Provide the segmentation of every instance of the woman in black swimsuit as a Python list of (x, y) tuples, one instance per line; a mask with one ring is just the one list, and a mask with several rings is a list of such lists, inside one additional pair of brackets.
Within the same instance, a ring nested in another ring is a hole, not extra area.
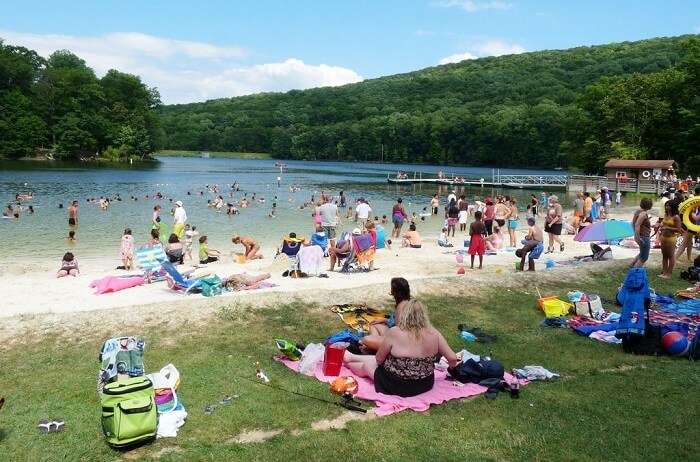
[(426, 310), (422, 303), (416, 300), (408, 300), (396, 316), (396, 326), (388, 330), (375, 356), (357, 355), (346, 352), (344, 359), (347, 365), (356, 375), (367, 377), (373, 380), (377, 392), (405, 397), (415, 396), (432, 389), (434, 382), (434, 361), (437, 354), (444, 356), (452, 368), (460, 361), (442, 335), (431, 326)]

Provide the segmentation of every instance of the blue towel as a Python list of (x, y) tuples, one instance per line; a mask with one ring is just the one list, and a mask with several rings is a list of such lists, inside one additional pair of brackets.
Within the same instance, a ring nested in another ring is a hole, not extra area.
[(618, 301), (622, 304), (622, 311), (620, 317), (619, 326), (617, 330), (618, 337), (625, 334), (634, 334), (643, 335), (645, 332), (645, 302), (650, 299), (650, 293), (646, 268), (633, 268), (629, 270), (622, 287), (617, 294)]
[(599, 331), (607, 331), (605, 332), (613, 331), (617, 331), (619, 327), (619, 323), (603, 323), (605, 324), (590, 325), (586, 325), (575, 327), (573, 330), (577, 333), (584, 336), (589, 336), (592, 332)]
[(339, 342), (360, 343), (359, 342), (363, 335), (357, 332), (348, 329), (334, 333), (325, 339), (324, 343), (325, 345), (329, 345)]

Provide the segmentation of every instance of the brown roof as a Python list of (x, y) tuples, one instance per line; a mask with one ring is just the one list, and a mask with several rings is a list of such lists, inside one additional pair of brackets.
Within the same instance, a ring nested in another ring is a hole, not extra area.
[(606, 168), (625, 168), (648, 169), (658, 168), (661, 169), (668, 169), (675, 166), (675, 161), (671, 160), (637, 160), (615, 159), (610, 159), (605, 165)]

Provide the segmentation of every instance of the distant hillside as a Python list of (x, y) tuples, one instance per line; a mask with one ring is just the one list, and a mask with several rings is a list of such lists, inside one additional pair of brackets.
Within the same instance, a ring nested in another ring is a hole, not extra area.
[(381, 160), (399, 162), (455, 163), (477, 165), (546, 166), (566, 166), (575, 155), (572, 132), (580, 132), (579, 124), (586, 115), (580, 101), (587, 87), (607, 77), (655, 74), (678, 66), (688, 53), (686, 43), (693, 35), (554, 51), (544, 51), (478, 59), (370, 80), (340, 87), (262, 94), (181, 105), (164, 106), (160, 110), (162, 126), (166, 132), (165, 146), (169, 149), (268, 152), (279, 158), (351, 160)]

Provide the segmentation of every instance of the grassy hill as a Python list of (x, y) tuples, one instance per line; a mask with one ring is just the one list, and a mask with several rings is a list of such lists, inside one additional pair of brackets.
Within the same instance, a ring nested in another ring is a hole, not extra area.
[(283, 93), (268, 93), (189, 104), (164, 106), (160, 112), (168, 149), (268, 152), (277, 157), (304, 159), (377, 160), (383, 148), (385, 160), (445, 163), (554, 166), (569, 164), (569, 155), (561, 145), (569, 138), (568, 131), (580, 118), (579, 98), (587, 87), (605, 77), (658, 73), (678, 65), (688, 53), (683, 44), (691, 35), (560, 50), (535, 52), (465, 61), (333, 88), (321, 88)]

